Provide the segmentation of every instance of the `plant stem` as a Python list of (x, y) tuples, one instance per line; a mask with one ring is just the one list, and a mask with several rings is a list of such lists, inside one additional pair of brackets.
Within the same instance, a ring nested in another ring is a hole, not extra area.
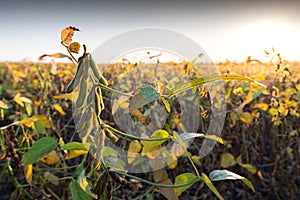
[(100, 83), (99, 84), (100, 87), (112, 92), (125, 96), (132, 97), (134, 96), (131, 94), (127, 94), (117, 90), (111, 88)]
[(190, 156), (188, 156), (189, 161), (191, 162), (192, 166), (193, 167), (198, 178), (200, 179), (201, 177), (195, 165)]
[(71, 53), (68, 48), (69, 47), (62, 43), (64, 42), (61, 42), (61, 44), (65, 47), (66, 47), (67, 50), (69, 54), (73, 60), (74, 63), (74, 60), (77, 64), (78, 62), (76, 59)]
[(149, 185), (150, 185), (162, 188), (178, 188), (188, 186), (193, 184), (201, 180), (202, 179), (197, 179), (193, 181), (183, 184), (174, 185), (170, 185), (155, 183), (152, 182), (135, 176), (125, 173), (125, 172), (110, 168), (109, 171), (110, 172), (117, 173), (124, 176), (134, 179), (138, 180)]
[(103, 128), (107, 128), (112, 131), (118, 135), (126, 137), (132, 139), (147, 141), (156, 141), (169, 140), (170, 138), (171, 137), (165, 138), (143, 138), (131, 135), (128, 134), (118, 130), (106, 124), (101, 124), (102, 129)]

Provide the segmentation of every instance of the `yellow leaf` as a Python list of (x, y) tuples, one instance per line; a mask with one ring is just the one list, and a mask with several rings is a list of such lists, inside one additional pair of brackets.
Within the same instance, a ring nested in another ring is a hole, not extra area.
[(171, 111), (171, 107), (169, 103), (165, 98), (161, 97), (161, 99), (168, 113), (172, 112)]
[(34, 105), (37, 107), (39, 107), (41, 104), (41, 102), (39, 101), (33, 100)]
[(74, 34), (74, 31), (78, 31), (80, 30), (75, 27), (70, 26), (65, 28), (61, 31), (61, 42), (65, 44), (66, 45), (70, 45), (72, 43), (72, 39)]
[(20, 94), (17, 94), (14, 98), (13, 100), (22, 107), (24, 107), (24, 104), (20, 98)]
[(26, 180), (31, 187), (32, 183), (32, 164), (28, 164), (30, 165), (24, 166), (23, 170), (24, 168), (24, 175)]
[(194, 155), (190, 158), (192, 158), (193, 162), (197, 164), (199, 166), (201, 166), (201, 161), (199, 156)]
[(132, 141), (129, 145), (128, 152), (128, 159), (127, 159), (129, 164), (130, 164), (135, 160), (138, 155), (138, 153), (141, 149), (142, 147), (138, 140), (136, 140)]
[(56, 103), (56, 104), (53, 105), (54, 109), (55, 109), (62, 115), (66, 115), (66, 114), (60, 105)]
[[(198, 179), (196, 175), (192, 173), (185, 173), (181, 174), (177, 176), (176, 176), (174, 185), (186, 184), (196, 180)], [(176, 196), (179, 196), (186, 190), (193, 185), (191, 184), (183, 187), (179, 187), (174, 189), (175, 191)]]
[(227, 168), (236, 164), (236, 162), (234, 156), (230, 153), (224, 153), (223, 155), (222, 153), (221, 160), (221, 167), (226, 168)]
[(252, 115), (248, 112), (243, 112), (240, 116), (240, 120), (248, 125), (251, 125), (253, 120), (253, 119)]
[[(167, 140), (160, 140), (158, 141), (146, 141), (144, 144), (142, 151), (142, 155), (143, 157), (146, 153), (150, 153), (155, 151), (157, 147), (158, 147)], [(163, 130), (158, 130), (154, 132), (150, 137), (151, 138), (167, 138), (169, 137), (169, 133), (167, 131)]]
[(157, 146), (155, 147), (154, 147), (150, 150), (152, 151), (144, 152), (142, 150), (142, 156), (146, 155), (149, 159), (153, 159), (157, 158), (160, 154), (159, 148), (161, 148)]
[(45, 56), (46, 57), (48, 57), (57, 58), (55, 59), (60, 58), (67, 58), (71, 61), (73, 61), (71, 57), (65, 54), (60, 53), (56, 53), (54, 54), (49, 54), (51, 55), (47, 54), (43, 54), (43, 55), (39, 57), (39, 60), (43, 60)]
[(147, 121), (147, 117), (146, 117), (138, 110), (134, 110), (130, 112), (130, 114), (137, 118), (139, 120), (145, 123)]
[(254, 174), (258, 171), (257, 170), (253, 165), (249, 164), (243, 164), (239, 163), (239, 165), (248, 170), (250, 173)]
[(19, 97), (21, 101), (25, 103), (32, 104), (32, 101), (28, 98), (20, 96), (21, 97)]
[(43, 127), (47, 128), (51, 128), (51, 125), (49, 120), (46, 116), (42, 115), (33, 115), (31, 118), (35, 121), (39, 121), (39, 122)]
[(21, 120), (21, 123), (26, 126), (30, 128), (31, 127), (33, 126), (34, 119), (32, 118), (25, 118)]
[(224, 200), (224, 199), (221, 195), (217, 190), (209, 178), (205, 173), (202, 173), (201, 175), (202, 179), (204, 182), (209, 188), (220, 200)]
[(59, 184), (59, 178), (51, 173), (47, 171), (46, 171), (43, 176), (44, 179), (48, 182), (52, 183), (53, 185), (58, 186)]
[(268, 109), (268, 104), (264, 103), (258, 103), (256, 104), (255, 104), (253, 108), (257, 108), (263, 111), (267, 111)]
[(66, 161), (67, 159), (71, 159), (77, 157), (81, 155), (87, 154), (89, 152), (85, 150), (70, 150), (66, 157), (65, 156)]
[(127, 109), (129, 106), (129, 102), (123, 102), (118, 106), (122, 109)]
[(246, 105), (246, 104), (250, 103), (253, 99), (253, 92), (251, 91), (249, 91), (245, 100), (245, 101), (242, 103)]
[(126, 96), (121, 96), (119, 99), (114, 101), (112, 108), (112, 114), (113, 116), (120, 107), (121, 109), (121, 104), (125, 103), (124, 104), (122, 109), (124, 109), (128, 108), (129, 104), (127, 101), (130, 97)]
[(73, 53), (77, 53), (76, 54), (79, 52), (80, 48), (80, 44), (78, 42), (74, 42), (72, 43), (68, 46), (68, 50)]
[(175, 169), (178, 163), (178, 161), (176, 155), (172, 154), (166, 158), (167, 163), (169, 168), (171, 169)]
[(73, 95), (73, 93), (66, 93), (61, 95), (55, 96), (52, 97), (55, 99), (59, 99), (57, 100), (61, 99), (64, 99), (72, 101)]
[(217, 141), (218, 142), (221, 144), (225, 144), (224, 143), (223, 139), (215, 135), (204, 135), (204, 139), (205, 138)]
[(21, 78), (25, 78), (28, 76), (26, 74), (20, 71), (14, 70), (12, 72), (13, 76), (14, 75)]
[(174, 153), (170, 153), (166, 148), (163, 148), (162, 155), (165, 159), (166, 158), (167, 163), (169, 168), (172, 169), (173, 169), (177, 166), (178, 162), (176, 155)]
[(58, 163), (60, 160), (60, 158), (58, 154), (55, 150), (52, 150), (51, 152), (46, 155), (42, 158), (41, 157), (40, 161), (45, 163), (49, 165), (52, 165)]
[(258, 170), (257, 173), (258, 177), (262, 180), (263, 180), (263, 176), (261, 172), (261, 171)]
[(23, 104), (26, 103), (32, 104), (32, 101), (29, 99), (25, 97), (23, 97), (18, 93), (14, 98), (13, 100), (17, 103), (22, 107), (26, 106)]
[(5, 118), (4, 113), (4, 112), (3, 108), (0, 108), (0, 121), (3, 120), (4, 120), (4, 116)]

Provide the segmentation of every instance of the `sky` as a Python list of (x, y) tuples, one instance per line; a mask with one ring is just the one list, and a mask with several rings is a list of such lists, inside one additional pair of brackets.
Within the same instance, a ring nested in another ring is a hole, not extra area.
[(253, 0), (244, 1), (230, 0), (218, 1), (214, 0), (210, 1), (177, 1), (123, 1), (119, 0), (103, 1), (90, 0), (56, 1), (41, 1), (33, 0), (21, 1), (11, 0), (0, 3), (0, 61), (10, 61), (35, 60), (43, 54), (50, 54), (59, 52), (66, 53), (65, 48), (60, 45), (60, 32), (64, 27), (73, 26), (80, 28), (80, 32), (75, 34), (74, 40), (86, 45), (91, 52), (98, 46), (112, 37), (124, 32), (143, 27), (156, 27), (175, 31), (186, 36), (199, 44), (214, 62), (222, 62), (228, 59), (232, 61), (245, 61), (250, 54), (253, 58), (263, 59), (265, 57), (264, 50), (274, 47), (276, 51), (280, 52), (283, 58), (292, 61), (300, 61), (300, 1), (273, 1), (269, 0), (263, 1)]

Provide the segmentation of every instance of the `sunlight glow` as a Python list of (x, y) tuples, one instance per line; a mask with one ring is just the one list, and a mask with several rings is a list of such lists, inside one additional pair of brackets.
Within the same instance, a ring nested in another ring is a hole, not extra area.
[(287, 23), (271, 21), (259, 21), (252, 24), (248, 24), (242, 27), (238, 30), (233, 30), (232, 34), (229, 36), (229, 40), (225, 42), (226, 49), (223, 50), (225, 55), (230, 59), (237, 59), (245, 60), (247, 56), (251, 55), (253, 57), (264, 60), (265, 57), (264, 50), (268, 50), (274, 47), (277, 52), (282, 52), (283, 57), (288, 60), (299, 60), (300, 56), (299, 49), (300, 45), (299, 34), (300, 36), (300, 31), (299, 27), (292, 26)]

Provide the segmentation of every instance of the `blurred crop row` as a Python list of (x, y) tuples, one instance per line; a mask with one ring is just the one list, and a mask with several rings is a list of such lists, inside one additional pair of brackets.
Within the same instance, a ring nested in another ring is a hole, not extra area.
[[(188, 150), (198, 168), (202, 171), (207, 172), (217, 169), (228, 169), (248, 178), (253, 183), (256, 193), (252, 192), (241, 182), (216, 182), (215, 186), (226, 199), (300, 199), (300, 122), (300, 63), (278, 62), (262, 63), (249, 60), (244, 63), (233, 63), (229, 62), (217, 65), (222, 73), (229, 73), (239, 74), (250, 77), (266, 85), (265, 89), (251, 83), (236, 81), (226, 81), (226, 119), (221, 138), (225, 141), (224, 145), (217, 144), (209, 155), (201, 160), (198, 155), (201, 141), (195, 140)], [(53, 151), (41, 159), (36, 164), (23, 166), (22, 161), (25, 153), (38, 139), (48, 136), (56, 138), (60, 145), (73, 141), (79, 141), (72, 118), (72, 96), (64, 93), (65, 87), (74, 75), (76, 68), (75, 64), (69, 63), (0, 63), (0, 129), (0, 183), (0, 199), (70, 199), (69, 176), (80, 176), (78, 166), (86, 166), (87, 152), (83, 150)], [(165, 198), (159, 193), (148, 193), (150, 186), (140, 185), (134, 190), (115, 184), (113, 194), (115, 199), (122, 199), (141, 196), (145, 198)], [(115, 84), (127, 73), (136, 65), (128, 63), (115, 63), (106, 68), (103, 75), (108, 79), (109, 85)], [(208, 127), (209, 120), (209, 95), (201, 88), (198, 95), (201, 115), (199, 132)], [(214, 199), (214, 195), (208, 189), (199, 184), (195, 184), (183, 193), (179, 198)], [(167, 170), (168, 176), (172, 181), (177, 175), (193, 169), (186, 157), (181, 157), (175, 166), (169, 166)], [(106, 108), (101, 115), (109, 125), (114, 126), (111, 106), (109, 96), (103, 93)], [(166, 63), (167, 68), (178, 68), (182, 76), (191, 76), (194, 70), (189, 70), (187, 63)], [(167, 122), (165, 129), (174, 129), (179, 125), (180, 121), (175, 113)], [(119, 89), (125, 92), (132, 87), (131, 82), (127, 81), (121, 84)], [(171, 105), (173, 109), (180, 110), (176, 102)], [(159, 78), (159, 74), (152, 74), (142, 73), (150, 77), (155, 76)], [(153, 178), (148, 174), (143, 174), (142, 177)], [(164, 77), (162, 73), (160, 81)], [(107, 66), (103, 65), (102, 70)]]

